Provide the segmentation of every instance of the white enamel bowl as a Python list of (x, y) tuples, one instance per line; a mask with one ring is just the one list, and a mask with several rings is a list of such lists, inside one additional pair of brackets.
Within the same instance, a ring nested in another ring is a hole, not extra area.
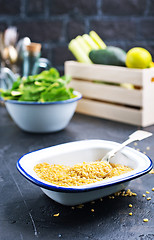
[(56, 164), (73, 165), (80, 162), (87, 161), (95, 161), (103, 157), (105, 153), (118, 145), (118, 143), (108, 141), (100, 140), (83, 140), (59, 145), (32, 152), (25, 155), (20, 158), (17, 163), (17, 168), (22, 175), (30, 181), (40, 187), (44, 193), (52, 199), (64, 205), (71, 206), (87, 202), (106, 196), (121, 190), (125, 188), (129, 183), (129, 181), (141, 176), (149, 172), (152, 168), (152, 161), (145, 155), (129, 147), (125, 147), (121, 152), (116, 154), (116, 157), (112, 158), (112, 163), (120, 163), (130, 167), (134, 169), (134, 170), (120, 176), (115, 177), (95, 183), (87, 185), (74, 187), (62, 187), (54, 185), (40, 179), (36, 174), (33, 169), (36, 164), (46, 162), (50, 164)]
[(81, 99), (82, 95), (78, 92), (76, 90), (73, 94), (78, 95), (74, 98), (62, 101), (52, 102), (47, 102), (43, 103), (39, 102), (22, 102), (14, 100), (9, 100), (5, 101), (5, 104), (8, 112), (18, 127), (25, 131), (37, 133), (45, 133), (58, 131), (64, 129), (68, 124), (73, 116), (74, 113), (77, 105), (77, 101)]

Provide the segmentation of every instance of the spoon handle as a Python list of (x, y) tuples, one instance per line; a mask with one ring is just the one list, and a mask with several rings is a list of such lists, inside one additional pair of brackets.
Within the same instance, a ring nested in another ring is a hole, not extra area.
[(119, 151), (124, 147), (129, 144), (135, 141), (144, 139), (151, 136), (153, 134), (145, 131), (139, 130), (130, 135), (128, 139), (118, 146), (112, 150), (107, 153), (102, 159), (104, 161), (108, 161), (109, 163), (110, 158), (111, 158)]

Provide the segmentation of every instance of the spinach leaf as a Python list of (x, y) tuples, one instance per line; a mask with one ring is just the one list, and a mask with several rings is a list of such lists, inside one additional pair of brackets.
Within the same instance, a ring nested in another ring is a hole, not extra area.
[(8, 90), (4, 90), (0, 89), (1, 95), (4, 99), (12, 99), (22, 101), (26, 101), (45, 102), (50, 102), (66, 100), (75, 97), (74, 93), (72, 88), (68, 88), (67, 86), (70, 81), (71, 81), (71, 77), (69, 76), (63, 75), (65, 76), (60, 76), (59, 72), (55, 68), (51, 68), (51, 69), (44, 71), (43, 70), (40, 74), (26, 77), (19, 78), (13, 83), (12, 88)]

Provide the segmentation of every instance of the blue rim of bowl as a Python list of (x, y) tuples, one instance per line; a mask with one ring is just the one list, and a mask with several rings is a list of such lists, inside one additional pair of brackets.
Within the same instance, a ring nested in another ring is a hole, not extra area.
[(44, 105), (59, 104), (63, 104), (70, 103), (80, 100), (82, 98), (82, 94), (81, 93), (77, 91), (73, 91), (73, 94), (77, 96), (76, 97), (65, 100), (53, 102), (34, 102), (26, 101), (10, 100), (4, 100), (1, 96), (1, 100), (7, 103), (26, 105)]
[[(45, 189), (57, 192), (74, 193), (85, 192), (97, 190), (104, 188), (110, 187), (115, 185), (123, 183), (134, 179), (143, 175), (147, 173), (152, 169), (153, 165), (152, 161), (149, 157), (145, 155), (149, 160), (150, 163), (148, 167), (142, 171), (136, 173), (122, 178), (121, 179), (113, 180), (109, 183), (104, 183), (104, 185), (102, 181), (101, 185), (96, 186), (92, 186), (88, 187), (88, 185), (85, 187), (78, 188), (70, 187), (63, 187), (45, 183), (36, 179), (29, 174), (21, 167), (20, 162), (20, 161), (23, 157), (24, 156), (29, 154), (33, 152), (31, 152), (22, 156), (17, 162), (16, 166), (18, 171), (28, 180), (34, 184), (42, 188), (46, 188)], [(142, 153), (138, 153), (136, 154), (140, 154)], [(128, 146), (127, 148), (129, 148)], [(38, 149), (37, 151), (39, 151)], [(35, 150), (34, 152), (36, 152)], [(130, 149), (131, 151), (131, 148)]]

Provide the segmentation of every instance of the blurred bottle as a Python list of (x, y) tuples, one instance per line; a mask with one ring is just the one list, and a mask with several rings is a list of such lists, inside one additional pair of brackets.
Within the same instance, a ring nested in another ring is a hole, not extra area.
[(23, 67), (23, 76), (35, 75), (37, 72), (37, 64), (39, 57), (40, 59), (41, 51), (41, 44), (37, 43), (30, 43), (30, 44), (26, 46), (26, 51), (24, 52)]
[(39, 73), (41, 69), (43, 70), (48, 69), (50, 68), (50, 64), (51, 65), (49, 60), (45, 58), (40, 58), (41, 54), (41, 44), (37, 43), (30, 43), (30, 44), (26, 46), (26, 51), (24, 52), (23, 65), (23, 71), (22, 76), (24, 76), (26, 77), (30, 75), (34, 75)]

